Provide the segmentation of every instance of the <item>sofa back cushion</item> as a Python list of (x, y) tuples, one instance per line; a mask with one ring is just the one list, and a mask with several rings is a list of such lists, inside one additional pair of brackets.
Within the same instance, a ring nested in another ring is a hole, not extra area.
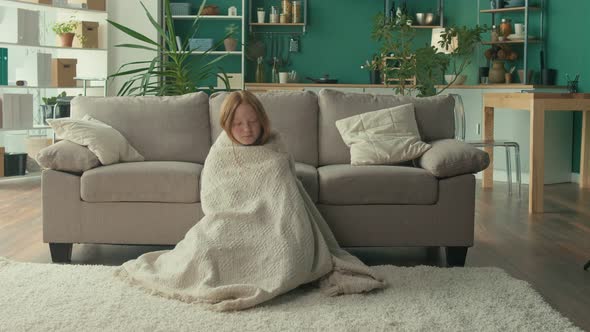
[(439, 139), (453, 138), (455, 130), (454, 119), (454, 97), (445, 95), (421, 98), (393, 95), (379, 95), (364, 93), (348, 93), (327, 89), (322, 89), (319, 94), (319, 165), (349, 164), (351, 159), (349, 148), (345, 144), (335, 125), (337, 120), (368, 112), (389, 108), (410, 103), (414, 104), (416, 120), (422, 141), (428, 142)]
[[(271, 123), (271, 128), (279, 132), (287, 148), (297, 162), (308, 164), (317, 167), (318, 159), (318, 98), (316, 94), (312, 92), (290, 91), (272, 91), (270, 92), (256, 94), (263, 105)], [(210, 100), (211, 142), (214, 142), (222, 130), (220, 123), (221, 106), (228, 92), (219, 92), (211, 95)]]
[(77, 97), (72, 100), (71, 107), (71, 114), (72, 118), (78, 119), (87, 114), (111, 126), (120, 132), (137, 151), (148, 161), (182, 161), (200, 163), (204, 162), (211, 145), (209, 120), (208, 97), (206, 93), (201, 92), (178, 96), (157, 97), (153, 96), (129, 97)]

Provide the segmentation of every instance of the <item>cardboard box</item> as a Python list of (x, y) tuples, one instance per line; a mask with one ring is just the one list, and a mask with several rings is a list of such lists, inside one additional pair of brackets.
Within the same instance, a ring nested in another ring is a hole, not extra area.
[(77, 76), (76, 71), (77, 59), (57, 58), (52, 60), (52, 69), (51, 73), (52, 79), (52, 87), (76, 87), (76, 80), (73, 78)]
[[(78, 48), (98, 48), (98, 29), (99, 23), (97, 22), (81, 21), (78, 25), (76, 32), (76, 36), (73, 42), (73, 47)], [(84, 44), (82, 44), (78, 36), (84, 36), (81, 38), (85, 38)]]
[(69, 0), (68, 3), (75, 4), (82, 3), (86, 9), (101, 11), (106, 11), (106, 0)]
[[(242, 89), (243, 77), (242, 73), (225, 73), (228, 77), (229, 84), (231, 89)], [(226, 88), (225, 84), (222, 79), (219, 77), (217, 79), (217, 88), (220, 89), (224, 89)]]

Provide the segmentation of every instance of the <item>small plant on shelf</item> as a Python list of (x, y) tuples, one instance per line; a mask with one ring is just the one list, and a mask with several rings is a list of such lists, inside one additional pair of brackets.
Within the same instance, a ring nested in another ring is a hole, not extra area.
[(79, 22), (74, 20), (71, 20), (63, 22), (57, 22), (52, 25), (52, 30), (60, 37), (61, 41), (61, 47), (72, 47), (73, 40), (76, 34), (76, 32)]
[(53, 118), (54, 107), (57, 103), (57, 99), (66, 96), (66, 92), (64, 91), (62, 92), (56, 96), (48, 97), (42, 97), (42, 103), (40, 106), (41, 115), (42, 115), (44, 124), (47, 125), (47, 124), (46, 120), (49, 119)]

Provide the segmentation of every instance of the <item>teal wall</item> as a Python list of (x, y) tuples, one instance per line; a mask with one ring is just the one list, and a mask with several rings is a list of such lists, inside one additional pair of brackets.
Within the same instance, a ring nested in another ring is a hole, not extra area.
[[(379, 51), (379, 44), (370, 38), (374, 16), (383, 9), (383, 0), (359, 1), (322, 0), (309, 0), (307, 33), (301, 37), (300, 53), (292, 54), (290, 58), (292, 65), (282, 70), (296, 70), (301, 82), (308, 82), (305, 77), (320, 77), (325, 74), (338, 79), (340, 83), (369, 83), (368, 73), (360, 68), (360, 64)], [(547, 7), (545, 12), (546, 40), (545, 47), (547, 66), (558, 70), (558, 85), (566, 85), (565, 74), (581, 73), (580, 92), (590, 92), (590, 44), (586, 35), (585, 21), (590, 10), (590, 0), (545, 0)], [(489, 0), (449, 0), (445, 0), (445, 25), (461, 25), (474, 26), (478, 21), (477, 1), (479, 1), (482, 9), (489, 8)], [(581, 112), (576, 112), (573, 123), (574, 131), (573, 172), (579, 172), (579, 167), (581, 132)], [(477, 84), (477, 67), (487, 63), (481, 54), (486, 47), (482, 47), (472, 59), (472, 63), (467, 70), (468, 79), (467, 84)], [(435, 11), (437, 0), (407, 0), (410, 11)], [(529, 64), (533, 70), (539, 71), (539, 57), (540, 45), (532, 45), (530, 49)], [(430, 43), (431, 30), (419, 29), (415, 41), (417, 47)], [(268, 8), (272, 5), (280, 6), (280, 0), (253, 0), (253, 9), (261, 5)], [(254, 62), (246, 61), (246, 80), (251, 83), (254, 79)], [(539, 23), (537, 14), (532, 14), (530, 24), (532, 34), (538, 36)], [(226, 3), (241, 4), (240, 0), (217, 0), (214, 4), (220, 4), (225, 13)], [(481, 24), (491, 24), (490, 14), (479, 14)], [(513, 22), (523, 22), (522, 15), (512, 14)], [(522, 59), (506, 66), (514, 65), (522, 69)], [(256, 31), (272, 30), (270, 27), (258, 27)], [(297, 31), (298, 28), (283, 28), (282, 31)], [(522, 46), (514, 47), (522, 56)], [(267, 64), (266, 71), (268, 78), (271, 66)], [(200, 34), (208, 33), (205, 28)], [(192, 0), (196, 5), (201, 1)]]

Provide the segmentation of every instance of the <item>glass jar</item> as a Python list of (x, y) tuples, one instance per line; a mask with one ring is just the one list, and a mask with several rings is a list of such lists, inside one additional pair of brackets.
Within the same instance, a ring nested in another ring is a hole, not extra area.
[(286, 22), (284, 23), (288, 23), (291, 22), (292, 18), (292, 4), (291, 0), (282, 0), (282, 13), (285, 17)]
[(508, 37), (512, 32), (510, 19), (506, 19), (504, 17), (501, 21), (500, 28), (500, 35), (506, 37)]
[(277, 8), (278, 7), (273, 6), (271, 7), (270, 18), (270, 23), (279, 23), (279, 14)]
[(301, 1), (293, 1), (292, 4), (292, 22), (295, 23), (301, 23), (302, 21), (301, 16), (302, 18), (302, 10)]

